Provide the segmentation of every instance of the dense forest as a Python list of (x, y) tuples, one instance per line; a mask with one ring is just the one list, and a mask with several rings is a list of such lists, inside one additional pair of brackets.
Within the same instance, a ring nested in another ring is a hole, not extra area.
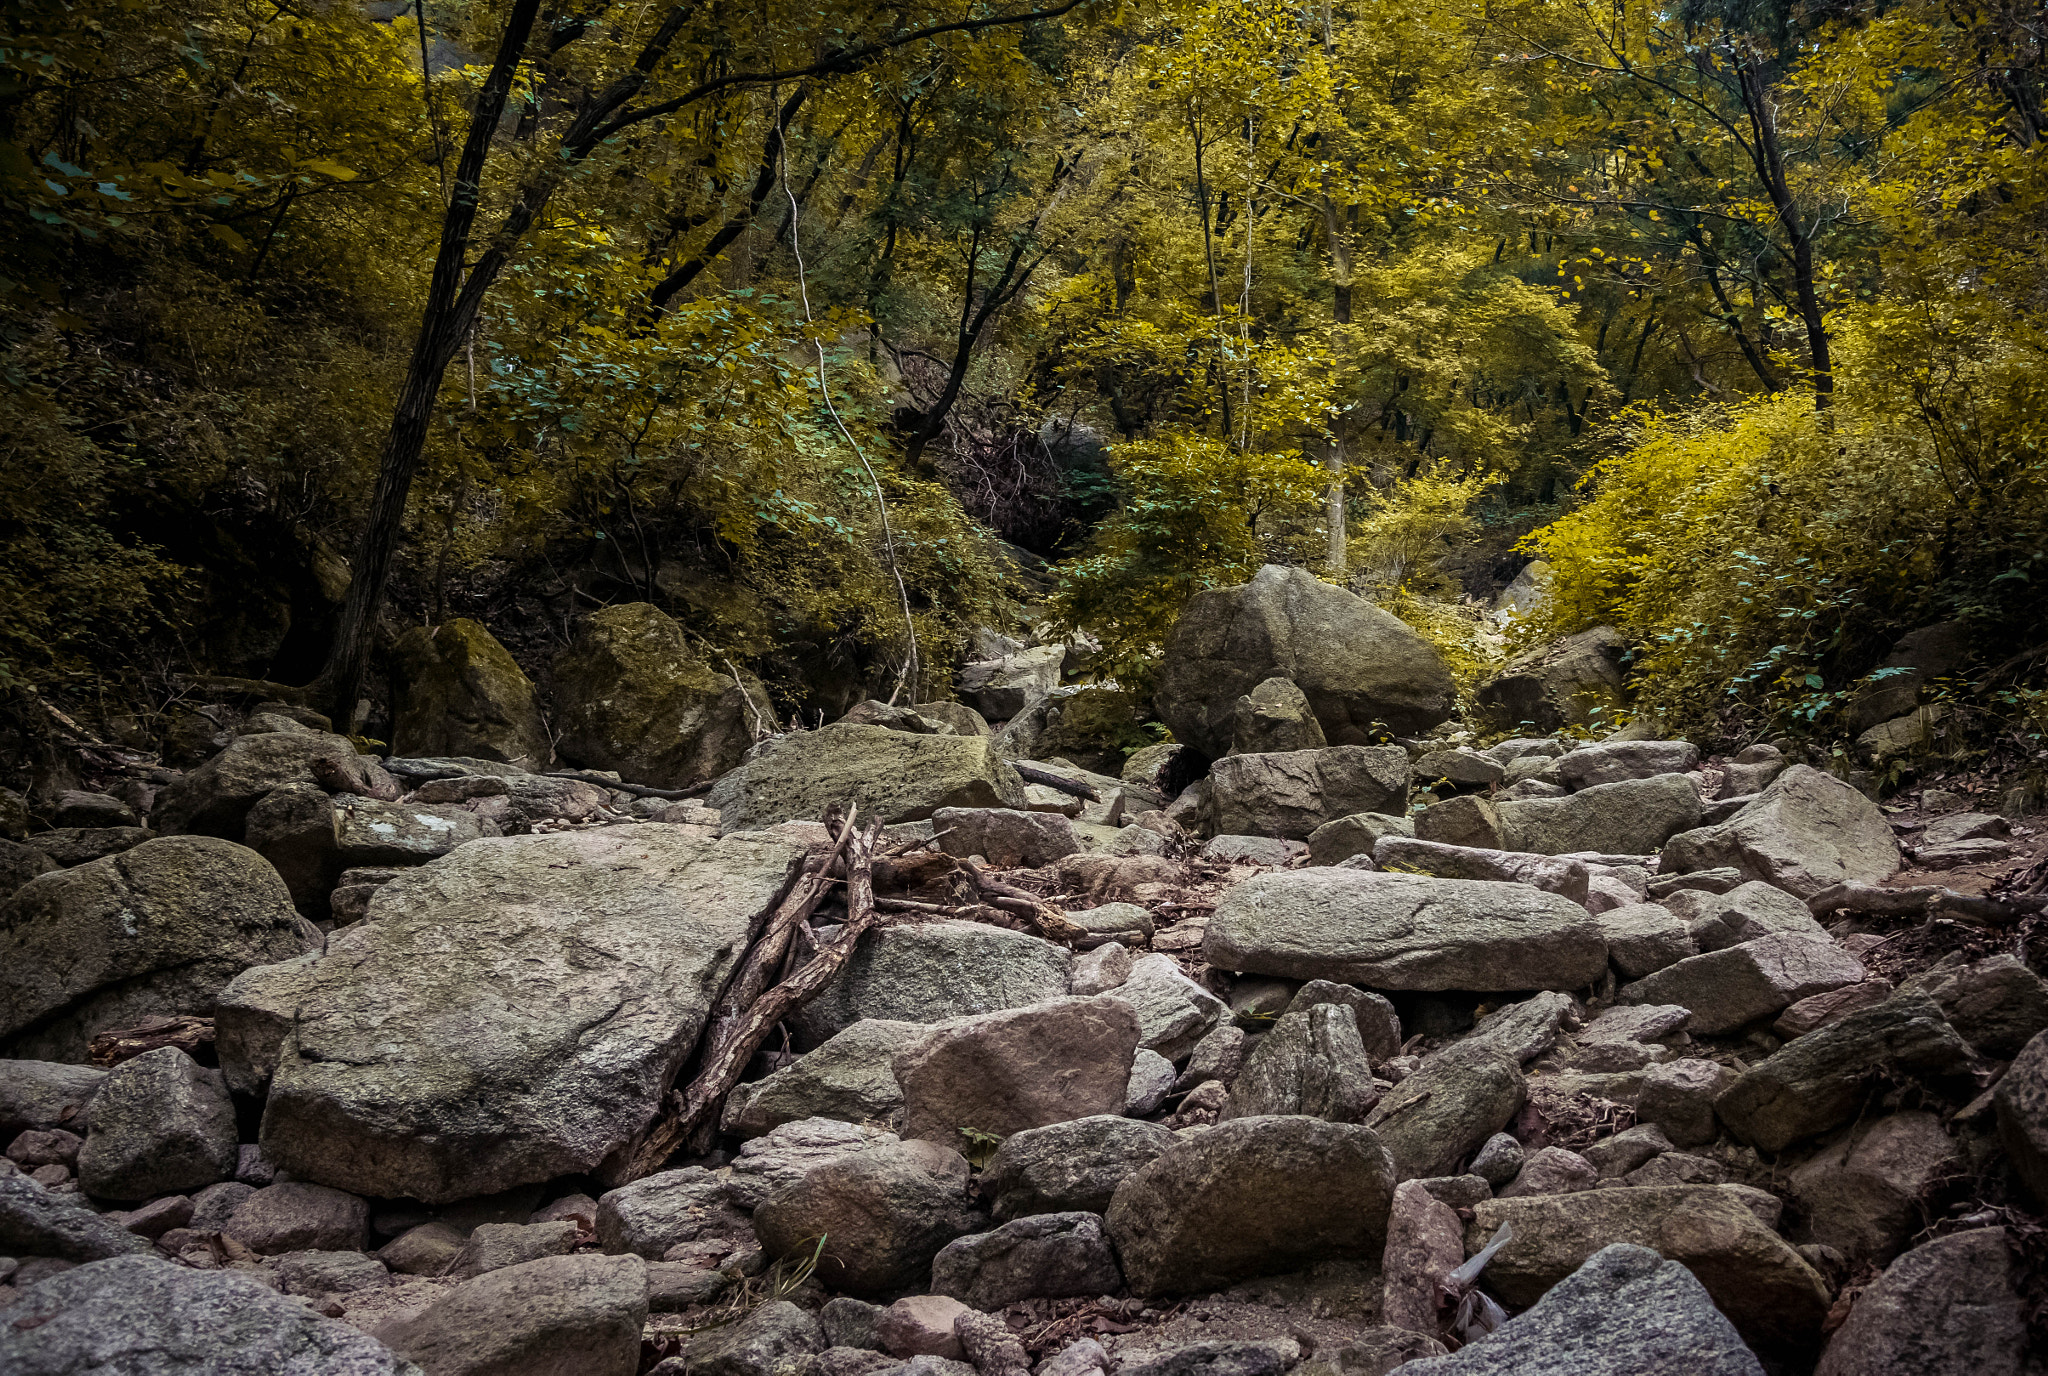
[[(2031, 739), (2048, 632), (2042, 443), (2048, 406), (2042, 15), (2023, 3), (1589, 5), (1577, 0), (1279, 5), (1260, 0), (920, 0), (892, 5), (182, 2), (30, 0), (9, 7), (0, 44), (0, 358), (0, 678), (110, 737), (159, 738), (195, 680), (288, 684), (368, 738), (388, 733), (390, 649), (407, 626), (477, 618), (534, 674), (596, 607), (650, 601), (674, 613), (707, 663), (760, 674), (780, 718), (942, 696), (976, 629), (1087, 636), (1089, 672), (1144, 698), (1171, 620), (1190, 595), (1276, 562), (1303, 565), (1384, 605), (1439, 643), (1467, 691), (1517, 649), (1602, 624), (1620, 630), (1642, 710), (1711, 739), (1844, 735), (1843, 708), (1905, 630), (1960, 622), (1975, 653), (1940, 689), (1988, 741)], [(1550, 594), (1519, 619), (1487, 615), (1502, 585), (1540, 557)]]

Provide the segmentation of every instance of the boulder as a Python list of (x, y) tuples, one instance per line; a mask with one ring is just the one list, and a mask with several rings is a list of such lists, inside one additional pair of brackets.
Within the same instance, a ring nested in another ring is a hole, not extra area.
[(1555, 1146), (1542, 1148), (1528, 1155), (1512, 1180), (1497, 1191), (1497, 1197), (1504, 1199), (1572, 1193), (1593, 1188), (1599, 1178), (1598, 1170), (1589, 1160), (1575, 1152)]
[(446, 1274), (456, 1279), (467, 1279), (493, 1271), (546, 1257), (568, 1255), (574, 1250), (578, 1236), (577, 1224), (570, 1220), (556, 1220), (529, 1224), (489, 1223), (480, 1225), (472, 1231), (461, 1249), (447, 1265)]
[(1454, 1044), (1426, 1057), (1419, 1068), (1399, 1081), (1367, 1116), (1366, 1124), (1377, 1131), (1401, 1181), (1453, 1175), (1493, 1135), (1505, 1128), (1521, 1109), (1527, 1097), (1527, 1083), (1515, 1056), (1483, 1042)]
[(317, 959), (250, 970), (223, 996), (219, 1024), (223, 1044), (276, 1050), (261, 1139), (265, 1156), (298, 1177), (378, 1196), (444, 1202), (594, 1169), (635, 1142), (696, 1039), (750, 932), (778, 898), (804, 854), (798, 847), (764, 839), (697, 840), (666, 827), (642, 826), (482, 840), (393, 880), (377, 894), (374, 918), (337, 933)]
[(67, 1376), (85, 1372), (162, 1373), (260, 1372), (277, 1376), (422, 1376), (421, 1369), (358, 1329), (325, 1317), (251, 1275), (229, 1270), (197, 1270), (139, 1256), (96, 1261), (24, 1288), (0, 1330), (0, 1367), (15, 1376)]
[(1381, 1320), (1386, 1324), (1433, 1336), (1439, 1331), (1437, 1300), (1439, 1283), (1464, 1262), (1463, 1228), (1454, 1209), (1431, 1196), (1419, 1181), (1400, 1182), (1394, 1192), (1387, 1225), (1387, 1238), (1381, 1266), (1382, 1284)]
[(2035, 1036), (2021, 1051), (1993, 1091), (2000, 1143), (2010, 1158), (2014, 1174), (2037, 1201), (2048, 1205), (2048, 1031)]
[(1916, 629), (1897, 640), (1878, 669), (1893, 671), (1866, 681), (1858, 688), (1843, 716), (1849, 733), (1858, 735), (1885, 721), (1910, 714), (1917, 704), (1920, 690), (1935, 678), (1953, 675), (1963, 667), (1969, 654), (1969, 639), (1964, 623), (1951, 621)]
[(1772, 1024), (1773, 1034), (1786, 1041), (1795, 1039), (1857, 1011), (1883, 1003), (1894, 994), (1892, 986), (1881, 978), (1872, 978), (1861, 983), (1810, 996), (1786, 1008)]
[(1351, 1010), (1366, 1054), (1375, 1063), (1382, 1062), (1398, 1054), (1403, 1040), (1399, 1017), (1392, 1004), (1383, 996), (1368, 990), (1324, 980), (1310, 980), (1294, 991), (1279, 1013), (1282, 1017), (1325, 1004), (1339, 1004)]
[(1612, 740), (1570, 751), (1557, 760), (1557, 772), (1566, 787), (1574, 791), (1625, 780), (1646, 779), (1665, 774), (1684, 774), (1699, 767), (1700, 751), (1688, 741), (1630, 741)]
[(1787, 1191), (1805, 1219), (1801, 1241), (1832, 1247), (1853, 1265), (1888, 1263), (1930, 1220), (1923, 1202), (1938, 1181), (1953, 1173), (1960, 1153), (1933, 1112), (1909, 1111), (1858, 1124), (1791, 1171)]
[(1298, 1116), (1238, 1118), (1187, 1138), (1129, 1176), (1120, 1184), (1104, 1219), (1132, 1292), (1145, 1297), (1201, 1291), (1330, 1260), (1376, 1258), (1383, 1248), (1395, 1181), (1394, 1164), (1376, 1134), (1366, 1127)]
[(1420, 733), (1450, 717), (1456, 689), (1441, 656), (1428, 642), (1388, 612), (1301, 569), (1268, 564), (1248, 584), (1196, 593), (1187, 603), (1169, 635), (1154, 702), (1160, 716), (1179, 739), (1216, 758), (1230, 749), (1237, 700), (1271, 677), (1286, 677), (1304, 692), (1327, 739), (1337, 744), (1364, 744), (1377, 724), (1405, 733)]
[(1342, 745), (1279, 753), (1233, 755), (1215, 762), (1209, 777), (1213, 822), (1218, 833), (1282, 837), (1303, 841), (1329, 820), (1362, 812), (1399, 812), (1406, 808), (1411, 770), (1406, 752), (1395, 746)]
[(1063, 644), (1048, 644), (1019, 650), (995, 659), (971, 662), (962, 668), (956, 682), (961, 694), (972, 698), (982, 714), (991, 721), (1008, 721), (1058, 687), (1067, 652)]
[(362, 1250), (368, 1237), (368, 1203), (356, 1195), (319, 1185), (290, 1181), (268, 1185), (249, 1194), (234, 1210), (220, 1231), (252, 1250), (267, 1255), (306, 1250)]
[(978, 1310), (995, 1311), (1025, 1299), (1107, 1295), (1121, 1288), (1122, 1277), (1099, 1215), (1088, 1212), (1062, 1212), (1033, 1215), (1008, 1222), (991, 1232), (959, 1238), (945, 1245), (934, 1259), (930, 1283), (933, 1293), (953, 1297)]
[(1109, 994), (1133, 1007), (1140, 1024), (1140, 1046), (1177, 1063), (1222, 1020), (1227, 1010), (1222, 1000), (1185, 975), (1169, 955), (1155, 953), (1136, 959), (1127, 978)]
[(1541, 733), (1613, 719), (1626, 701), (1621, 664), (1628, 644), (1614, 628), (1602, 626), (1531, 649), (1510, 660), (1500, 673), (1481, 685), (1475, 696), (1481, 714), (1497, 730), (1526, 727)]
[(1381, 989), (1486, 991), (1586, 987), (1599, 979), (1607, 966), (1607, 951), (1594, 918), (1571, 900), (1521, 884), (1460, 880), (1331, 868), (1263, 874), (1226, 890), (1207, 928), (1204, 953), (1212, 965), (1233, 971), (1359, 984)]
[(1698, 953), (1688, 927), (1669, 909), (1657, 903), (1639, 903), (1608, 909), (1594, 915), (1596, 923), (1607, 943), (1610, 960), (1623, 980), (1637, 980)]
[(862, 814), (891, 824), (929, 819), (941, 808), (1027, 808), (1023, 782), (987, 737), (921, 736), (869, 726), (835, 724), (813, 731), (774, 736), (750, 753), (751, 758), (718, 780), (707, 801), (720, 812), (726, 831), (765, 827), (787, 820), (815, 820), (833, 803), (857, 802)]
[(1692, 1011), (1690, 1031), (1706, 1035), (1730, 1032), (1771, 1015), (1807, 997), (1864, 981), (1867, 973), (1859, 963), (1831, 941), (1816, 941), (1794, 934), (1780, 934), (1677, 961), (1621, 988), (1617, 997), (1624, 1003), (1677, 1004)]
[(1229, 1116), (1235, 1118), (1281, 1115), (1304, 1115), (1339, 1122), (1361, 1122), (1379, 1099), (1353, 1010), (1339, 1003), (1323, 1003), (1283, 1015), (1246, 1058), (1232, 1089)]
[(935, 1254), (952, 1239), (983, 1230), (985, 1220), (967, 1202), (967, 1164), (957, 1153), (931, 1144), (888, 1140), (810, 1168), (797, 1182), (772, 1192), (754, 1211), (754, 1226), (765, 1252), (773, 1258), (809, 1251), (821, 1234), (831, 1240), (818, 1262), (817, 1274), (828, 1286), (860, 1296), (885, 1293), (928, 1281)]
[(1848, 784), (1811, 766), (1797, 765), (1781, 774), (1757, 799), (1728, 821), (1673, 836), (1662, 852), (1660, 872), (1673, 873), (1733, 867), (1748, 879), (1765, 881), (1805, 899), (1842, 882), (1880, 883), (1900, 866), (1900, 852), (1889, 823), (1876, 804)]
[(2011, 954), (2000, 954), (1965, 964), (1958, 953), (1907, 979), (1898, 987), (1901, 993), (1924, 993), (1936, 1001), (1953, 1029), (1979, 1051), (1991, 1057), (2013, 1058), (2037, 1035), (2048, 1028), (2048, 983)]
[(829, 985), (788, 1020), (797, 1047), (811, 1049), (865, 1018), (933, 1024), (951, 1018), (1025, 1006), (1066, 994), (1074, 956), (1063, 948), (1027, 934), (972, 922), (944, 921), (877, 929), (865, 939)]
[(1714, 1106), (1719, 1097), (1739, 1079), (1739, 1072), (1718, 1063), (1696, 1058), (1680, 1058), (1651, 1067), (1642, 1075), (1635, 1108), (1637, 1119), (1660, 1129), (1674, 1146), (1698, 1146), (1713, 1142), (1720, 1132)]
[(26, 846), (48, 856), (57, 867), (69, 868), (130, 849), (155, 836), (148, 828), (137, 826), (114, 827), (72, 827), (37, 833), (27, 839)]
[[(900, 1141), (893, 1134), (877, 1128), (825, 1119), (810, 1119), (782, 1125), (766, 1135), (744, 1142), (730, 1166), (731, 1177), (726, 1186), (727, 1197), (739, 1208), (753, 1210), (772, 1193), (800, 1182), (810, 1170), (873, 1147)], [(959, 1159), (958, 1154), (931, 1144), (929, 1148), (941, 1162)]]
[(265, 858), (284, 881), (296, 908), (316, 919), (328, 917), (331, 892), (344, 867), (336, 850), (336, 811), (332, 795), (315, 783), (289, 783), (267, 793), (249, 810), (242, 841)]
[(632, 1253), (657, 1261), (682, 1244), (693, 1244), (691, 1259), (701, 1263), (721, 1261), (730, 1252), (752, 1244), (753, 1234), (747, 1215), (732, 1202), (730, 1180), (697, 1166), (656, 1173), (607, 1192), (598, 1199), (593, 1221), (596, 1238), (607, 1254)]
[[(604, 608), (590, 615), (574, 644), (556, 656), (551, 670), (562, 757), (587, 768), (613, 770), (628, 782), (664, 787), (682, 787), (716, 778), (739, 765), (759, 731), (769, 730), (771, 705), (762, 685), (709, 666), (688, 647), (681, 625), (649, 603), (631, 603)], [(786, 816), (816, 816), (811, 810)]]
[(1040, 1214), (1099, 1213), (1107, 1209), (1118, 1185), (1128, 1176), (1172, 1147), (1178, 1139), (1170, 1128), (1122, 1117), (1096, 1116), (1024, 1131), (1007, 1138), (987, 1164), (981, 1177), (981, 1193), (992, 1200), (995, 1219), (1002, 1221)]
[(24, 1174), (0, 1174), (0, 1256), (56, 1258), (73, 1262), (86, 1262), (151, 1251), (149, 1240), (88, 1209), (77, 1193), (55, 1194)]
[(905, 1135), (958, 1148), (970, 1146), (969, 1131), (1006, 1137), (1018, 1131), (1122, 1110), (1140, 1035), (1139, 1015), (1116, 992), (1085, 998), (1058, 998), (1027, 1007), (949, 1021), (933, 1027), (928, 1036), (898, 1052), (892, 1067), (904, 1094)]
[(1232, 706), (1231, 754), (1249, 754), (1319, 750), (1327, 745), (1326, 737), (1305, 695), (1289, 678), (1276, 676), (1258, 684)]
[(152, 825), (161, 834), (192, 833), (240, 841), (250, 809), (266, 794), (289, 783), (328, 784), (325, 776), (353, 782), (349, 791), (366, 793), (387, 791), (376, 786), (383, 771), (356, 751), (349, 739), (338, 735), (268, 733), (238, 737), (219, 753), (162, 790), (152, 811)]
[(1469, 1167), (1470, 1173), (1479, 1177), (1495, 1189), (1506, 1185), (1518, 1175), (1527, 1156), (1519, 1140), (1504, 1132), (1495, 1134), (1486, 1141), (1472, 1159)]
[(1219, 1081), (1227, 1086), (1234, 1083), (1242, 1069), (1246, 1052), (1247, 1033), (1234, 1024), (1226, 1023), (1215, 1028), (1198, 1042), (1190, 1054), (1185, 1069), (1179, 1072), (1171, 1086), (1172, 1090), (1184, 1092), (1208, 1081)]
[(1686, 774), (1666, 774), (1595, 785), (1565, 796), (1504, 801), (1498, 804), (1503, 849), (1553, 855), (1593, 852), (1623, 855), (1643, 855), (1656, 852), (1674, 836), (1699, 826), (1701, 805), (1697, 787)]
[(75, 1133), (84, 1133), (89, 1123), (89, 1105), (109, 1072), (96, 1067), (30, 1060), (0, 1059), (0, 1138), (11, 1142), (19, 1133), (32, 1129), (64, 1128)]
[(697, 1376), (773, 1376), (790, 1371), (805, 1358), (826, 1350), (824, 1333), (815, 1316), (786, 1299), (772, 1299), (744, 1311), (735, 1322), (709, 1327), (688, 1337), (679, 1358), (670, 1359)]
[(956, 1319), (970, 1312), (969, 1307), (947, 1294), (905, 1296), (875, 1314), (873, 1321), (874, 1338), (884, 1352), (901, 1359), (929, 1356), (957, 1362), (963, 1355), (962, 1346), (954, 1328)]
[(646, 1265), (639, 1257), (582, 1255), (549, 1257), (497, 1270), (456, 1285), (418, 1315), (379, 1325), (379, 1335), (389, 1346), (435, 1376), (496, 1376), (500, 1373), (576, 1372), (581, 1376), (631, 1376), (638, 1368), (641, 1332), (648, 1310)]
[(1646, 1248), (1688, 1269), (1749, 1344), (1793, 1352), (1813, 1347), (1831, 1300), (1824, 1281), (1791, 1246), (1765, 1225), (1735, 1192), (1715, 1185), (1585, 1190), (1571, 1194), (1484, 1201), (1477, 1205), (1466, 1235), (1467, 1249), (1476, 1252), (1506, 1223), (1514, 1236), (1485, 1269), (1488, 1289), (1508, 1305), (1531, 1305), (1602, 1250), (1618, 1243)]
[(552, 748), (536, 702), (534, 687), (502, 645), (479, 622), (457, 617), (438, 626), (412, 628), (401, 636), (393, 649), (396, 666), (392, 753), (404, 756), (463, 756), (510, 762), (539, 771), (553, 760)]
[(1553, 991), (1544, 991), (1529, 999), (1505, 1003), (1478, 1020), (1466, 1042), (1491, 1045), (1509, 1054), (1521, 1065), (1552, 1049), (1567, 1025), (1577, 1027), (1578, 1010), (1572, 997)]
[(1964, 1073), (1972, 1058), (1971, 1050), (1944, 1021), (1939, 1006), (1921, 994), (1901, 994), (1881, 1005), (1852, 1014), (1786, 1045), (1742, 1076), (1715, 1100), (1716, 1113), (1738, 1138), (1765, 1151), (1776, 1152), (1801, 1139), (1839, 1127), (1857, 1116), (1873, 1083), (1881, 1078), (1895, 1084), (1915, 1079), (1939, 1087), (1975, 1090)]
[(815, 1117), (841, 1119), (848, 1122), (889, 1121), (902, 1107), (902, 1094), (891, 1065), (896, 1054), (931, 1033), (928, 1025), (885, 1019), (867, 1019), (854, 1024), (763, 1079), (736, 1087), (727, 1100), (723, 1123), (725, 1130), (752, 1138), (783, 1124)]
[(962, 736), (990, 736), (992, 732), (989, 722), (971, 706), (953, 701), (936, 701), (914, 705), (912, 711), (938, 726), (944, 730)]
[(1257, 865), (1269, 867), (1287, 867), (1306, 849), (1301, 842), (1271, 837), (1226, 834), (1214, 837), (1205, 843), (1199, 853), (1202, 860), (1225, 865)]
[(1307, 841), (1311, 863), (1320, 866), (1336, 865), (1355, 856), (1372, 856), (1379, 841), (1387, 836), (1413, 836), (1413, 824), (1409, 819), (1382, 813), (1360, 813), (1327, 822), (1311, 833)]
[(318, 933), (295, 912), (285, 883), (261, 856), (241, 845), (208, 837), (169, 837), (148, 842), (128, 852), (33, 880), (0, 909), (0, 1046), (10, 1056), (83, 1062), (93, 1034), (168, 1013), (210, 1014), (224, 986), (245, 969), (291, 958), (318, 945)]
[(1698, 889), (1682, 889), (1667, 895), (1661, 903), (1685, 924), (1699, 952), (1715, 951), (1782, 932), (1822, 941), (1831, 940), (1801, 900), (1769, 883), (1751, 880), (1721, 894)]
[(91, 1130), (78, 1154), (77, 1168), (82, 1187), (98, 1198), (130, 1202), (186, 1192), (233, 1177), (239, 1158), (235, 1111), (220, 1070), (203, 1068), (184, 1052), (168, 1045), (132, 1058), (114, 1067), (96, 1096)]
[(940, 808), (931, 819), (940, 835), (938, 845), (945, 853), (957, 856), (981, 856), (996, 868), (1042, 867), (1080, 850), (1071, 822), (1061, 813), (1003, 808)]
[(1858, 1298), (1820, 1360), (1815, 1376), (2027, 1376), (2040, 1368), (2032, 1358), (2021, 1275), (2006, 1230), (1994, 1227), (1956, 1233), (1932, 1240), (1901, 1255)]
[(1683, 1046), (1689, 1039), (1683, 1031), (1690, 1018), (1689, 1010), (1673, 1005), (1616, 1005), (1603, 1010), (1579, 1033), (1564, 1061), (1565, 1068), (1594, 1072), (1622, 1072), (1639, 1070), (1672, 1058), (1674, 1045)]
[(1647, 1373), (1684, 1373), (1688, 1376), (1762, 1376), (1765, 1370), (1693, 1272), (1645, 1247), (1620, 1242), (1600, 1249), (1523, 1313), (1451, 1355), (1412, 1362), (1399, 1369), (1403, 1376), (1643, 1376)]
[(32, 879), (60, 868), (55, 859), (41, 849), (11, 840), (0, 840), (0, 903), (4, 901)]
[(1503, 782), (1506, 771), (1503, 765), (1489, 756), (1469, 749), (1434, 750), (1414, 760), (1414, 777), (1426, 783), (1447, 782), (1459, 788), (1489, 789)]
[[(1560, 857), (1481, 848), (1389, 834), (1371, 851), (1375, 865), (1384, 871), (1430, 875), (1443, 878), (1523, 883), (1584, 905), (1588, 892), (1589, 871), (1581, 861)], [(1422, 818), (1458, 802), (1479, 800), (1455, 799), (1427, 810)]]

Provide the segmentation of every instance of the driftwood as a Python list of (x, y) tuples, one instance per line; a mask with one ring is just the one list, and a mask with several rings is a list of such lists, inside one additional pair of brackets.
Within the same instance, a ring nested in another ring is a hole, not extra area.
[[(837, 936), (796, 973), (759, 996), (730, 1028), (709, 1045), (696, 1077), (685, 1092), (670, 1095), (665, 1110), (633, 1157), (626, 1176), (633, 1181), (653, 1174), (706, 1125), (715, 1131), (716, 1113), (755, 1053), (778, 1023), (824, 989), (880, 917), (873, 895), (871, 865), (879, 821), (853, 832), (850, 819), (843, 831), (846, 847), (846, 898), (848, 917)], [(790, 907), (787, 899), (769, 926), (776, 927)], [(764, 971), (773, 967), (764, 959), (758, 965)], [(815, 873), (822, 880), (827, 871), (821, 866)], [(748, 966), (756, 965), (750, 952)]]
[(1949, 917), (1977, 923), (2004, 924), (2048, 910), (2048, 896), (2022, 896), (2004, 900), (1965, 894), (1945, 887), (1931, 885), (1893, 888), (1853, 882), (1834, 885), (1809, 899), (1808, 908), (1816, 917), (1838, 910), (1875, 915)]
[(590, 771), (570, 770), (557, 770), (547, 772), (547, 777), (565, 778), (589, 783), (605, 788), (625, 792), (637, 797), (648, 797), (669, 800), (679, 800), (697, 797), (709, 792), (712, 784), (706, 783), (682, 789), (667, 789), (618, 781)]
[(1027, 782), (1039, 784), (1090, 801), (1100, 801), (1100, 796), (1092, 786), (1030, 765), (1012, 762), (1012, 768)]
[(215, 1039), (214, 1018), (191, 1015), (170, 1015), (154, 1018), (134, 1026), (99, 1033), (90, 1040), (88, 1051), (90, 1061), (95, 1066), (110, 1067), (148, 1052), (171, 1045), (192, 1056), (199, 1047), (212, 1044)]
[(995, 879), (970, 859), (962, 858), (959, 863), (967, 873), (986, 904), (1022, 916), (1045, 938), (1070, 947), (1089, 935), (1085, 929), (1072, 922), (1061, 910), (1047, 903), (1037, 895)]

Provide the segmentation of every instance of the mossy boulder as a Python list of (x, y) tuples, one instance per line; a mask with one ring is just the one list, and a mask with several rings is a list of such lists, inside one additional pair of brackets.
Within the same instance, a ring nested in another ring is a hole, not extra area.
[(736, 767), (752, 743), (755, 714), (770, 712), (766, 692), (757, 681), (710, 666), (690, 649), (680, 625), (651, 604), (637, 603), (608, 607), (590, 616), (579, 638), (553, 662), (553, 674), (561, 756), (583, 767), (617, 771), (625, 781), (654, 786), (681, 787), (714, 778)]
[(506, 650), (481, 623), (462, 617), (437, 626), (415, 628), (401, 637), (396, 649), (399, 679), (393, 734), (393, 754), (412, 757), (469, 757), (519, 764), (538, 771), (552, 760), (552, 749), (539, 713), (533, 685)]

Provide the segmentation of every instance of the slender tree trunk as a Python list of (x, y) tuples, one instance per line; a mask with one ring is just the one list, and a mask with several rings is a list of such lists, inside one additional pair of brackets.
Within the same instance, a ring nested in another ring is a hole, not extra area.
[(1740, 71), (1741, 91), (1752, 123), (1757, 169), (1791, 245), (1798, 309), (1807, 332), (1816, 409), (1827, 409), (1832, 399), (1833, 383), (1828, 335), (1814, 280), (1814, 259), (1811, 235), (1789, 185), (1777, 131), (1775, 107), (1753, 61), (1745, 60)]
[[(1341, 577), (1348, 571), (1348, 536), (1345, 479), (1347, 425), (1341, 413), (1333, 419), (1331, 440), (1323, 458), (1326, 475), (1326, 570), (1333, 575)], [(1341, 328), (1352, 323), (1352, 256), (1345, 216), (1331, 200), (1324, 198), (1323, 211), (1334, 279), (1332, 321)], [(1326, 44), (1329, 11), (1325, 7)]]

